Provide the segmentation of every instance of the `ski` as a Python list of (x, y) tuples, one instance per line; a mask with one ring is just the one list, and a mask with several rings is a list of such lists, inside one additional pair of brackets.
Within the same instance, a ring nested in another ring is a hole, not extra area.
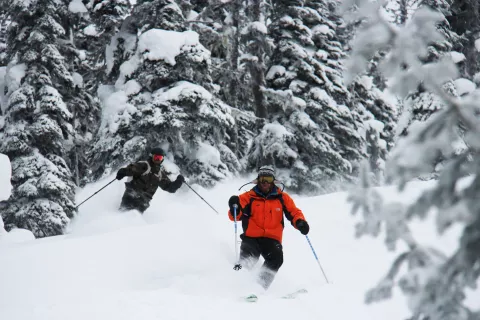
[(248, 302), (255, 302), (259, 299), (258, 298), (255, 294), (251, 294), (245, 297), (244, 298), (245, 301)]
[(300, 289), (296, 291), (285, 295), (280, 298), (285, 299), (294, 299), (298, 297), (300, 295), (308, 293), (309, 292), (305, 289)]
[[(308, 293), (309, 292), (305, 289), (300, 289), (298, 290), (281, 296), (282, 299), (294, 299), (301, 295)], [(250, 294), (241, 298), (247, 302), (257, 302), (258, 300), (258, 296), (254, 294)]]

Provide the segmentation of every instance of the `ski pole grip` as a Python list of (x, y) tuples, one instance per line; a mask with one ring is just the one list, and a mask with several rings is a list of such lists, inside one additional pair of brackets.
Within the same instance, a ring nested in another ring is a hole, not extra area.
[(233, 209), (234, 213), (233, 211), (235, 226), (235, 230), (236, 230), (237, 214), (238, 206), (237, 204), (233, 204)]

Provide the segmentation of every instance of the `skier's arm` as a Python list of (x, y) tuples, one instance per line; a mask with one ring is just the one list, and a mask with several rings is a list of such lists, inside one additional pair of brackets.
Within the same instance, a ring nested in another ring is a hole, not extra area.
[(166, 173), (162, 173), (162, 177), (159, 182), (159, 186), (161, 189), (170, 193), (175, 193), (181, 186), (184, 181), (184, 177), (182, 175), (178, 175), (175, 181), (171, 181), (167, 176)]
[(137, 162), (129, 165), (125, 168), (125, 172), (126, 176), (139, 176), (146, 172), (148, 169), (148, 164), (143, 162)]
[(285, 213), (286, 218), (290, 221), (295, 228), (296, 228), (296, 224), (298, 220), (306, 220), (301, 210), (297, 207), (296, 206), (293, 200), (287, 193), (283, 193), (282, 196), (285, 207), (284, 209), (286, 209), (284, 213)]
[[(242, 211), (249, 202), (250, 201), (249, 198), (248, 192), (242, 194), (238, 197), (239, 199), (239, 206), (237, 209), (237, 221), (240, 221), (242, 216)], [(228, 212), (228, 216), (231, 221), (234, 221), (233, 212), (231, 208)]]
[(141, 175), (148, 170), (148, 166), (146, 163), (142, 162), (136, 162), (138, 163), (133, 163), (124, 168), (119, 169), (116, 176), (116, 179), (119, 180), (123, 179), (126, 176), (139, 176)]

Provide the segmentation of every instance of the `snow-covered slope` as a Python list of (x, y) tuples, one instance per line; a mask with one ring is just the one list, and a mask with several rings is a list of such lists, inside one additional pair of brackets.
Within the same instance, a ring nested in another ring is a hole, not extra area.
[[(269, 291), (261, 296), (257, 303), (247, 303), (239, 299), (242, 295), (258, 291), (254, 283), (254, 275), (243, 270), (239, 272), (232, 270), (235, 259), (234, 248), (234, 227), (226, 215), (226, 202), (244, 181), (237, 180), (211, 190), (195, 189), (222, 214), (218, 215), (184, 185), (176, 195), (158, 191), (149, 210), (142, 216), (134, 212), (120, 213), (116, 211), (124, 188), (121, 182), (114, 183), (80, 207), (80, 215), (71, 223), (68, 235), (14, 243), (6, 241), (9, 235), (0, 235), (0, 320), (127, 319), (294, 319), (350, 319), (363, 320), (406, 319), (408, 312), (402, 297), (397, 291), (393, 300), (369, 306), (363, 304), (363, 293), (376, 283), (386, 271), (392, 260), (394, 254), (388, 253), (379, 239), (357, 239), (353, 237), (355, 219), (351, 217), (345, 193), (340, 193), (311, 198), (293, 197), (304, 212), (311, 226), (310, 238), (331, 284), (326, 283), (304, 236), (287, 224), (283, 244), (285, 261)], [(426, 241), (435, 242), (446, 251), (453, 250), (456, 240), (454, 232), (439, 243), (431, 230), (419, 224), (419, 235)], [(109, 181), (105, 180), (78, 191), (78, 203)], [(280, 299), (282, 295), (300, 288), (307, 288), (309, 293), (293, 300)], [(411, 199), (424, 184), (413, 184), (405, 199)], [(10, 190), (0, 182), (0, 199)], [(388, 197), (397, 197), (392, 189), (384, 189), (383, 193)], [(0, 180), (6, 180), (2, 173)]]
[(10, 182), (11, 176), (11, 166), (9, 160), (7, 156), (3, 154), (0, 154), (0, 201), (2, 200), (6, 200), (10, 196), (11, 190), (11, 186)]

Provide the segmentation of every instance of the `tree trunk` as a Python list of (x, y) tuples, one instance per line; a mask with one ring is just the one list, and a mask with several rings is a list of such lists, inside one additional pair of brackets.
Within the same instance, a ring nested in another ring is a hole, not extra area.
[(400, 25), (404, 25), (406, 23), (408, 16), (408, 0), (400, 0), (399, 4), (400, 6), (400, 14), (399, 21)]
[(230, 61), (232, 73), (230, 81), (229, 91), (229, 95), (231, 99), (229, 102), (231, 106), (237, 108), (238, 94), (237, 96), (238, 80), (237, 76), (238, 70), (239, 46), (239, 24), (241, 5), (241, 0), (234, 0), (232, 16), (232, 20), (233, 34), (232, 38), (233, 41), (231, 51)]
[[(261, 48), (261, 43), (257, 42), (257, 46), (253, 53), (258, 59), (254, 66), (251, 68), (252, 84), (252, 89), (254, 97), (255, 107), (255, 113), (257, 117), (262, 118), (267, 118), (267, 111), (264, 97), (263, 88), (265, 88), (265, 77), (263, 68), (264, 60), (263, 58), (264, 48)], [(252, 21), (261, 21), (261, 0), (253, 0), (254, 4), (252, 10)]]

